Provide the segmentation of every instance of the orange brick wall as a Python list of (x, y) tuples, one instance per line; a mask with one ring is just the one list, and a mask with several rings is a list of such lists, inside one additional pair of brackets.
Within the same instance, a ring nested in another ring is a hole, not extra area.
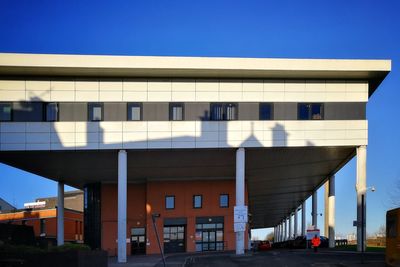
[[(127, 204), (127, 238), (130, 238), (130, 229), (134, 227), (146, 227), (146, 236), (148, 244), (146, 248), (146, 254), (160, 253), (157, 243), (152, 223), (151, 214), (158, 213), (162, 216), (157, 219), (157, 227), (161, 243), (163, 243), (163, 218), (172, 218), (183, 217), (187, 218), (186, 235), (186, 252), (195, 252), (195, 223), (196, 217), (201, 217), (224, 216), (224, 239), (227, 246), (225, 250), (235, 250), (235, 234), (233, 228), (233, 208), (235, 205), (235, 180), (218, 180), (214, 181), (208, 180), (206, 181), (168, 181), (164, 182), (156, 181), (143, 184), (128, 184)], [(108, 251), (110, 256), (115, 256), (117, 252), (117, 184), (102, 184), (101, 196), (102, 240), (102, 248)], [(175, 209), (171, 210), (165, 210), (165, 195), (175, 195)], [(220, 194), (229, 194), (229, 208), (219, 208), (219, 198)], [(202, 209), (193, 209), (193, 195), (202, 195)], [(130, 243), (127, 246), (127, 255), (131, 254)]]

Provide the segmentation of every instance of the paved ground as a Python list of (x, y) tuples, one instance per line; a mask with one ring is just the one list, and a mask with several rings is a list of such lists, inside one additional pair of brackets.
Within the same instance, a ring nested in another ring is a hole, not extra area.
[[(365, 253), (364, 260), (362, 264), (361, 254), (353, 252), (321, 250), (317, 253), (307, 250), (296, 250), (278, 249), (265, 252), (259, 252), (252, 254), (247, 254), (244, 256), (236, 256), (231, 252), (199, 254), (182, 254), (168, 255), (166, 259), (166, 267), (240, 267), (249, 266), (256, 267), (260, 266), (267, 267), (298, 267), (302, 266), (319, 267), (354, 267), (358, 266), (367, 267), (377, 267), (384, 266), (384, 253)], [(115, 258), (111, 258), (109, 262), (109, 267), (134, 267), (145, 266), (163, 267), (160, 255), (153, 255), (151, 256), (138, 256), (130, 257), (127, 264), (117, 264)]]

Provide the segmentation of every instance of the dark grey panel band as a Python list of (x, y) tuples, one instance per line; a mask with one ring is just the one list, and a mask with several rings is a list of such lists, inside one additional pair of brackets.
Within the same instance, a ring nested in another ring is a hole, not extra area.
[(273, 118), (275, 120), (297, 120), (297, 103), (274, 103), (273, 108), (273, 113), (274, 111)]
[(185, 120), (191, 121), (196, 120), (209, 120), (210, 114), (210, 103), (185, 103)]
[(259, 118), (259, 103), (239, 103), (238, 112), (239, 110), (238, 116), (239, 114), (238, 119), (241, 120), (258, 120)]
[(107, 121), (126, 121), (127, 119), (127, 103), (123, 103), (119, 102), (117, 103), (113, 103), (105, 102), (104, 105), (104, 120)]
[(88, 121), (87, 108), (87, 103), (78, 103), (80, 102), (69, 103), (61, 102), (63, 103), (59, 103), (59, 121)]
[(13, 121), (22, 122), (36, 122), (43, 121), (44, 113), (43, 108), (43, 103), (41, 102), (14, 102), (12, 106), (13, 111)]
[(147, 102), (143, 103), (143, 120), (146, 121), (169, 121), (169, 103), (145, 103)]
[(324, 106), (324, 112), (325, 120), (362, 120), (366, 119), (366, 103), (364, 102), (359, 103), (357, 102), (351, 102), (349, 103), (325, 103)]

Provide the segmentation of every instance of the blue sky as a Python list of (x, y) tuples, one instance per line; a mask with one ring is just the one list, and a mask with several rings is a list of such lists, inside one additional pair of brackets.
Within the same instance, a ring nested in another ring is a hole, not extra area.
[[(400, 148), (400, 119), (399, 98), (400, 72), (398, 68), (400, 57), (400, 15), (400, 1), (371, 1), (367, 0), (349, 1), (160, 1), (29, 1), (1, 0), (0, 5), (0, 52), (87, 54), (201, 56), (297, 58), (339, 58), (392, 59), (392, 71), (372, 97), (367, 107), (367, 115), (369, 123), (368, 170), (368, 185), (373, 185), (378, 189), (373, 193), (368, 193), (367, 231), (372, 233), (384, 223), (385, 211), (393, 206), (391, 197), (395, 187), (400, 181), (400, 158), (397, 153)], [(53, 182), (0, 164), (0, 196), (19, 207), (39, 196), (55, 195), (57, 186)], [(355, 161), (353, 160), (336, 175), (337, 233), (345, 234), (355, 232), (352, 223), (356, 216), (355, 173)], [(319, 212), (323, 212), (323, 190), (319, 190)], [(309, 222), (311, 206), (308, 200), (307, 206)], [(320, 226), (323, 222), (323, 217), (319, 217)], [(260, 238), (267, 232), (259, 232)], [(397, 196), (400, 200), (400, 191)]]

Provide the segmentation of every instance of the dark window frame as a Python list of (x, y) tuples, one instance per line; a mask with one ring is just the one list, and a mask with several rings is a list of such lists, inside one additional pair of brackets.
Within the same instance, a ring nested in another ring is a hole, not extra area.
[[(43, 115), (43, 121), (46, 122), (55, 122), (59, 121), (59, 102), (44, 102)], [(48, 106), (52, 104), (56, 104), (56, 110), (57, 108), (56, 115), (56, 119), (54, 120), (48, 120), (48, 116), (47, 111)]]
[[(238, 102), (211, 102), (210, 105), (210, 115), (209, 120), (212, 121), (235, 121), (239, 120), (239, 106)], [(215, 119), (213, 119), (213, 107), (217, 105), (221, 105), (222, 107), (222, 118), (221, 120)], [(230, 104), (231, 105), (235, 106), (235, 111), (234, 115), (235, 117), (236, 118), (227, 120), (227, 108)]]
[(46, 219), (42, 219), (44, 218), (40, 219), (40, 235), (45, 235), (46, 233)]
[[(104, 121), (104, 103), (100, 102), (88, 102), (87, 107), (88, 117), (88, 121), (95, 122)], [(91, 109), (95, 107), (101, 107), (101, 119), (99, 120), (94, 120), (90, 118), (93, 117), (93, 110)]]
[[(143, 121), (143, 103), (141, 102), (128, 102), (127, 105), (127, 121)], [(132, 118), (132, 114), (130, 114), (131, 108), (132, 107), (139, 107), (140, 109), (140, 119), (138, 120), (133, 120)]]
[[(272, 102), (260, 102), (259, 105), (259, 117), (258, 119), (262, 121), (267, 120), (267, 121), (272, 120), (274, 120), (274, 106)], [(270, 118), (268, 119), (263, 119), (262, 116), (262, 107), (266, 105), (269, 105), (270, 107)]]
[[(201, 209), (202, 207), (202, 201), (203, 203), (202, 199), (203, 201), (203, 195), (199, 194), (195, 195), (193, 195), (193, 208), (196, 209)], [(196, 197), (200, 197), (200, 206), (198, 207), (196, 207), (196, 200), (195, 202)]]
[[(219, 207), (222, 208), (229, 208), (229, 194), (225, 193), (221, 194), (219, 196)], [(221, 205), (221, 197), (223, 196), (227, 196), (227, 205), (225, 206)]]
[[(325, 107), (323, 102), (314, 102), (310, 103), (302, 102), (297, 104), (297, 119), (300, 120), (324, 120), (325, 118)], [(312, 116), (312, 111), (313, 105), (321, 105), (321, 118), (319, 119), (313, 119)], [(308, 110), (308, 114), (307, 118), (301, 118), (300, 115), (300, 110), (303, 105), (308, 105), (310, 106)]]
[(7, 105), (9, 105), (10, 109), (10, 119), (8, 120), (2, 120), (0, 119), (1, 122), (12, 122), (13, 120), (13, 102), (0, 102), (0, 104)]
[[(171, 210), (175, 209), (175, 195), (166, 195), (165, 198), (165, 209), (167, 210)], [(168, 208), (167, 205), (167, 198), (169, 198), (172, 197), (173, 199), (173, 206), (172, 208)]]
[[(169, 121), (184, 121), (185, 119), (185, 103), (181, 102), (172, 102), (174, 103), (169, 103)], [(173, 108), (175, 107), (181, 107), (182, 109), (182, 119), (180, 120), (174, 120), (173, 117)]]

